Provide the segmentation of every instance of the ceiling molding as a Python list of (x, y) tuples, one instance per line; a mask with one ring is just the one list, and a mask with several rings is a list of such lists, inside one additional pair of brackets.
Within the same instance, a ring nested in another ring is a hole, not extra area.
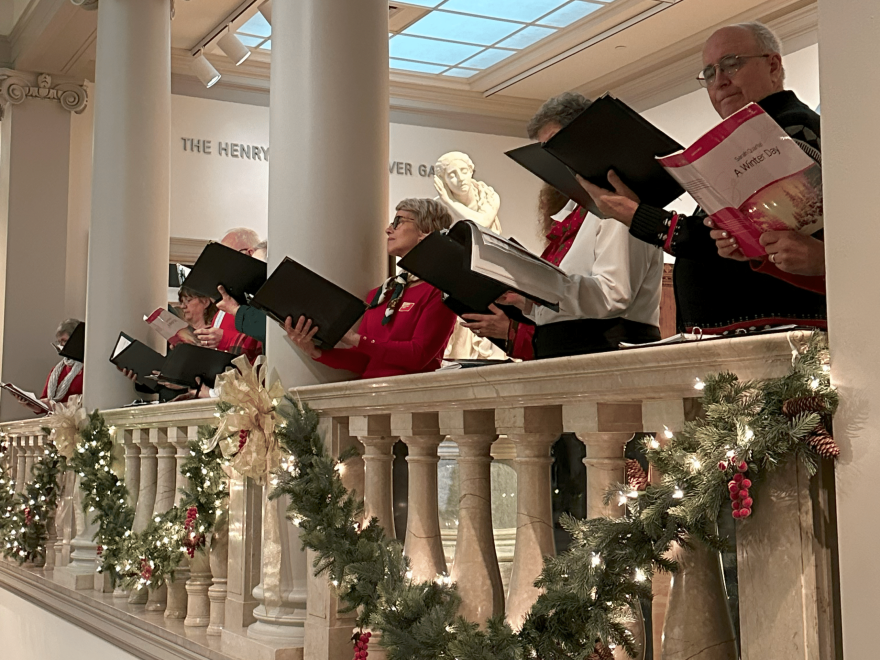
[(194, 264), (206, 246), (210, 241), (207, 239), (200, 239), (176, 237), (170, 237), (170, 264)]

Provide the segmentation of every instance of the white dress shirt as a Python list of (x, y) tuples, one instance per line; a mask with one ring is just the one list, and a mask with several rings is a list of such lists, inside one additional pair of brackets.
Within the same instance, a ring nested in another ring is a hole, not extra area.
[[(600, 219), (589, 212), (568, 251), (558, 266), (567, 273), (565, 297), (560, 302), (560, 312), (555, 312), (536, 304), (528, 315), (539, 325), (579, 319), (604, 319), (621, 317), (632, 321), (659, 326), (659, 310), (663, 264), (663, 252), (655, 247), (632, 237), (627, 227), (614, 219)], [(553, 218), (558, 221), (566, 218), (577, 206), (573, 201)]]

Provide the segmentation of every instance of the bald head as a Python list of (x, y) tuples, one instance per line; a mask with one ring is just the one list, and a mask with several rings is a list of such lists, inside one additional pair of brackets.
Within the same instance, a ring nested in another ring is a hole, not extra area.
[(235, 228), (228, 231), (225, 236), (221, 239), (220, 243), (237, 251), (252, 255), (262, 240), (254, 230), (247, 228)]
[(710, 36), (703, 48), (703, 66), (718, 65), (722, 59), (731, 56), (740, 56), (737, 69), (731, 74), (716, 67), (714, 81), (707, 89), (713, 106), (721, 117), (727, 117), (751, 102), (757, 102), (769, 95), (783, 89), (784, 73), (779, 41), (767, 27), (759, 22), (727, 26), (718, 30)]

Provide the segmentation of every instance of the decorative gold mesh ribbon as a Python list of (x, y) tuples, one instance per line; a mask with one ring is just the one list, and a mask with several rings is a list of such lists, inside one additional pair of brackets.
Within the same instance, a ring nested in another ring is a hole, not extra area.
[[(274, 432), (278, 417), (275, 409), (286, 393), (278, 380), (266, 387), (267, 368), (261, 356), (252, 366), (246, 356), (240, 356), (232, 361), (236, 369), (217, 376), (215, 385), (222, 403), (233, 407), (220, 417), (220, 424), (206, 451), (218, 446), (233, 468), (244, 477), (249, 477), (259, 484), (265, 485), (269, 477), (280, 465), (281, 451)], [(266, 496), (264, 507), (263, 540), (263, 569), (262, 580), (266, 607), (279, 607), (281, 603), (281, 570), (282, 562), (281, 525), (286, 523), (279, 516), (277, 503), (268, 501)], [(241, 446), (240, 435), (242, 431), (246, 431), (246, 441)]]
[(68, 459), (72, 458), (76, 448), (79, 432), (88, 426), (88, 417), (83, 407), (80, 395), (73, 395), (64, 403), (51, 403), (52, 411), (45, 419), (47, 425), (51, 430), (49, 438), (55, 445), (61, 455)]

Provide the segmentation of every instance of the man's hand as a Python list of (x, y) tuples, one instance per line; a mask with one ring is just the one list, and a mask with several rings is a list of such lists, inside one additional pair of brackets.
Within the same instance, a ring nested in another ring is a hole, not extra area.
[(311, 319), (307, 319), (303, 316), (301, 316), (294, 327), (291, 316), (287, 318), (284, 327), (285, 331), (292, 342), (311, 358), (315, 359), (321, 356), (322, 352), (314, 343), (313, 339), (319, 328), (316, 326), (312, 327), (312, 323)]
[(201, 345), (208, 348), (215, 349), (218, 347), (223, 335), (223, 330), (220, 328), (207, 328), (203, 329), (195, 330), (195, 334)]
[(748, 261), (749, 259), (742, 252), (735, 238), (731, 237), (729, 233), (725, 230), (717, 229), (715, 223), (708, 217), (704, 219), (703, 224), (711, 229), (710, 234), (711, 238), (715, 241), (718, 253), (721, 257), (739, 261)]
[(471, 330), (478, 336), (483, 337), (489, 337), (503, 339), (507, 339), (510, 326), (510, 319), (497, 307), (493, 304), (489, 304), (489, 309), (492, 313), (487, 315), (475, 314), (464, 314), (463, 317), (467, 322), (460, 325)]
[(639, 205), (640, 201), (637, 195), (625, 185), (618, 175), (613, 170), (609, 170), (607, 177), (613, 191), (595, 185), (577, 175), (577, 180), (593, 200), (600, 211), (606, 216), (616, 219), (627, 227), (631, 226), (633, 217)]
[(123, 368), (117, 366), (117, 370), (121, 372), (125, 377), (133, 382), (137, 381), (137, 374), (131, 370)]
[(761, 234), (760, 243), (766, 248), (770, 262), (774, 263), (780, 270), (788, 273), (809, 276), (825, 276), (825, 262), (824, 243), (816, 238), (791, 231), (771, 231)]
[(217, 308), (235, 317), (240, 306), (239, 303), (228, 294), (223, 286), (221, 285), (217, 287), (221, 295), (221, 300), (216, 303)]

